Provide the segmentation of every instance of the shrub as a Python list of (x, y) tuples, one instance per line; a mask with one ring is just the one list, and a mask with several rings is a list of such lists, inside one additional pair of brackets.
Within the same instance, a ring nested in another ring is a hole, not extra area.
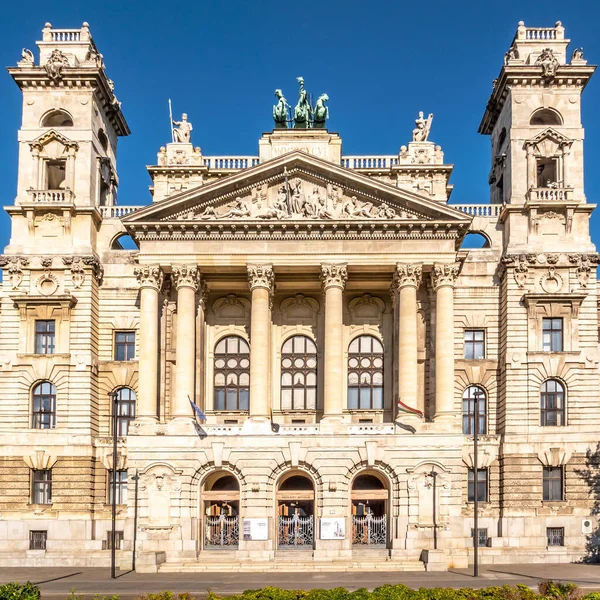
[(0, 586), (0, 600), (40, 600), (40, 592), (39, 588), (30, 582), (24, 583), (26, 584), (12, 583), (5, 584)]

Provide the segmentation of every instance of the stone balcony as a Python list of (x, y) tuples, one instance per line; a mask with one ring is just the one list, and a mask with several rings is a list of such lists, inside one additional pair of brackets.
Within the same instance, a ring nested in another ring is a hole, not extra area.
[(28, 203), (37, 204), (72, 204), (74, 200), (75, 196), (72, 190), (68, 189), (60, 190), (39, 190), (27, 189)]
[(554, 188), (547, 187), (543, 188), (530, 188), (527, 193), (527, 198), (528, 202), (573, 202), (573, 188), (568, 187), (564, 188)]

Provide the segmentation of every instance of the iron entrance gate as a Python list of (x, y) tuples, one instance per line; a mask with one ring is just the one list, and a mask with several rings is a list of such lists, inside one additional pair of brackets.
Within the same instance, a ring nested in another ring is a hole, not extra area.
[(205, 516), (204, 527), (204, 544), (206, 549), (233, 548), (237, 548), (239, 540), (239, 525), (238, 516), (231, 516), (219, 515), (217, 516)]
[(352, 543), (355, 545), (374, 547), (372, 546), (386, 547), (387, 541), (387, 517), (385, 514), (381, 516), (375, 516), (371, 514), (361, 516), (352, 515), (352, 519), (353, 528), (352, 535)]
[(278, 533), (278, 546), (280, 549), (291, 548), (312, 548), (314, 527), (313, 522), (313, 515), (303, 517), (295, 514), (291, 516), (279, 516)]

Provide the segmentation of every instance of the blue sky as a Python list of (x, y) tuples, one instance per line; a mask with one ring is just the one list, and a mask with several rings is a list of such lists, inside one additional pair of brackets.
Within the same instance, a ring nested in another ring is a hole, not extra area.
[[(232, 154), (257, 154), (258, 137), (272, 127), (273, 89), (282, 88), (288, 99), (296, 99), (296, 77), (302, 74), (313, 97), (326, 91), (330, 98), (330, 129), (342, 135), (344, 154), (393, 154), (408, 142), (418, 110), (435, 115), (430, 139), (442, 146), (447, 162), (454, 164), (452, 203), (484, 203), (488, 201), (489, 139), (476, 133), (490, 90), (520, 19), (528, 26), (551, 26), (560, 19), (573, 46), (584, 46), (586, 58), (594, 65), (600, 60), (600, 2), (589, 0), (568, 3), (554, 0), (493, 3), (488, 0), (453, 1), (431, 0), (427, 2), (338, 0), (312, 2), (236, 1), (168, 3), (151, 0), (144, 2), (72, 2), (30, 0), (26, 3), (5, 3), (0, 28), (0, 63), (14, 66), (23, 47), (34, 48), (46, 20), (56, 28), (77, 27), (88, 21), (133, 134), (121, 140), (118, 149), (119, 204), (149, 204), (147, 165), (155, 164), (158, 148), (170, 140), (167, 99), (171, 96), (176, 117), (186, 111), (194, 127), (192, 140), (207, 155)], [(17, 167), (17, 134), (21, 112), (21, 93), (6, 72), (0, 79), (0, 163), (3, 171), (2, 204), (14, 203)], [(600, 175), (594, 167), (600, 160), (600, 75), (595, 76), (584, 93), (583, 122), (586, 129), (586, 190), (588, 202), (595, 203), (600, 191)], [(9, 240), (9, 219), (3, 211), (0, 217), (0, 243), (3, 248)], [(593, 216), (593, 240), (600, 243), (600, 214)]]

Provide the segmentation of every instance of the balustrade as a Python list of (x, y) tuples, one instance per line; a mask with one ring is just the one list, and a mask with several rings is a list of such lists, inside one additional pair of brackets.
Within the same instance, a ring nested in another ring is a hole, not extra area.
[(388, 169), (392, 166), (398, 164), (398, 157), (395, 155), (385, 155), (381, 156), (344, 156), (341, 160), (341, 166), (352, 169)]
[(499, 216), (502, 206), (497, 204), (475, 204), (457, 205), (449, 204), (448, 206), (455, 209), (472, 216), (494, 218)]
[(204, 165), (212, 169), (221, 169), (228, 170), (243, 169), (255, 166), (259, 164), (259, 158), (256, 156), (213, 156), (204, 158)]
[(143, 206), (102, 206), (98, 208), (103, 218), (121, 218), (143, 208)]
[(566, 201), (571, 200), (573, 191), (572, 188), (531, 188), (528, 193), (529, 201)]
[(27, 190), (27, 193), (31, 201), (35, 203), (68, 203), (72, 202), (74, 195), (71, 190), (65, 189), (67, 190)]

